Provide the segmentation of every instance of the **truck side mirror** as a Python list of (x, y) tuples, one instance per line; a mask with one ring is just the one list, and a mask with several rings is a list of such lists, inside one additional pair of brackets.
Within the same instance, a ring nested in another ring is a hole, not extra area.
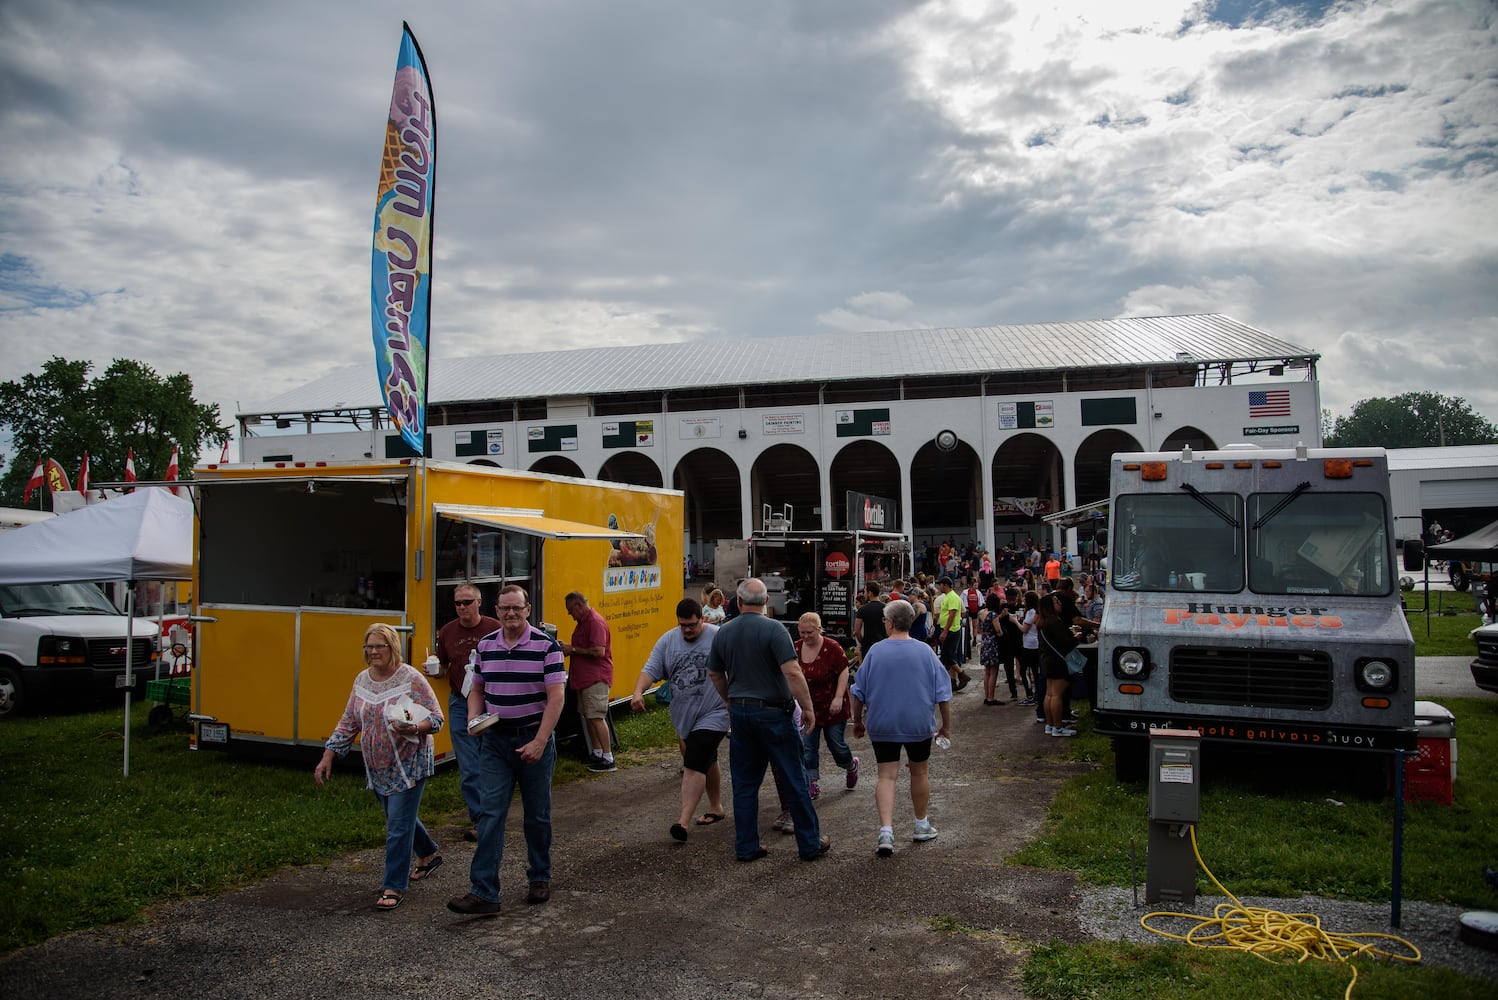
[(1423, 542), (1417, 539), (1406, 539), (1403, 545), (1403, 568), (1407, 571), (1418, 572), (1423, 570), (1425, 566), (1425, 552)]

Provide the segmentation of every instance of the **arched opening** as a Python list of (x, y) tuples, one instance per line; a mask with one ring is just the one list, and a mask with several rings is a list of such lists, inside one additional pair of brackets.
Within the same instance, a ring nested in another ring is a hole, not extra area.
[(908, 513), (900, 510), (899, 461), (884, 444), (869, 440), (860, 440), (849, 444), (837, 453), (829, 468), (829, 503), (832, 509), (831, 527), (835, 530), (849, 529), (845, 494), (850, 491), (884, 497), (892, 501), (893, 516), (883, 530), (899, 531), (909, 523)]
[(1025, 432), (1012, 435), (995, 452), (991, 469), (994, 504), (995, 545), (1016, 544), (1028, 537), (1039, 543), (1055, 541), (1041, 519), (1044, 515), (1061, 509), (1064, 501), (1065, 466), (1060, 451), (1050, 439), (1038, 434)]
[(600, 468), (597, 478), (603, 481), (658, 488), (664, 484), (661, 472), (654, 460), (638, 452), (632, 451), (623, 451), (610, 456)]
[(678, 461), (672, 477), (672, 487), (685, 493), (684, 512), (687, 549), (699, 566), (711, 563), (715, 557), (715, 544), (719, 539), (743, 539), (740, 472), (737, 465), (729, 455), (719, 449), (703, 447), (692, 450)]
[(980, 459), (972, 447), (954, 436), (948, 449), (942, 447), (944, 435), (951, 432), (942, 432), (918, 450), (911, 463), (910, 476), (912, 500), (910, 523), (914, 546), (918, 550), (951, 538), (957, 541), (972, 540), (979, 520), (978, 506), (981, 495)]
[(1105, 429), (1090, 435), (1078, 448), (1073, 461), (1073, 471), (1075, 486), (1075, 504), (1079, 506), (1108, 498), (1110, 489), (1111, 459), (1114, 453), (1144, 450), (1136, 438), (1127, 432), (1115, 429)]
[(554, 455), (549, 455), (538, 460), (529, 467), (529, 471), (557, 475), (579, 478), (585, 478), (583, 471), (575, 462), (562, 456)]
[(820, 470), (814, 457), (804, 448), (791, 444), (777, 444), (767, 449), (755, 460), (750, 476), (753, 528), (761, 528), (760, 516), (763, 506), (767, 504), (777, 513), (787, 505), (793, 508), (791, 530), (816, 530), (821, 528), (821, 497)]
[(1190, 425), (1186, 425), (1173, 431), (1160, 445), (1160, 451), (1178, 451), (1188, 446), (1195, 451), (1215, 450), (1217, 446), (1213, 439), (1200, 429)]

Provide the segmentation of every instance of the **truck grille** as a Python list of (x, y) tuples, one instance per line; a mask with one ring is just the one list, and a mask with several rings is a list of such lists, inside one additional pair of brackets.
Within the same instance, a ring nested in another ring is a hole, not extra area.
[[(124, 669), (126, 658), (126, 641), (122, 638), (117, 639), (87, 639), (88, 666), (98, 669)], [(133, 639), (133, 650), (132, 665), (138, 668), (150, 665), (152, 639), (138, 637)]]
[(1477, 634), (1477, 658), (1486, 664), (1498, 664), (1498, 632), (1486, 633)]
[(1170, 669), (1170, 694), (1174, 700), (1185, 703), (1280, 709), (1325, 710), (1331, 706), (1333, 698), (1333, 669), (1330, 657), (1324, 653), (1258, 649), (1187, 648), (1172, 651)]

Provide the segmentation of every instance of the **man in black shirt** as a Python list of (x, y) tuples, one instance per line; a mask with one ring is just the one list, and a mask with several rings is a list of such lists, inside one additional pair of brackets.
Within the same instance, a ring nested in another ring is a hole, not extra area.
[(868, 581), (860, 593), (864, 602), (858, 607), (853, 628), (854, 639), (859, 643), (860, 656), (866, 656), (872, 645), (887, 637), (883, 616), (884, 604), (878, 598), (880, 587), (877, 582)]

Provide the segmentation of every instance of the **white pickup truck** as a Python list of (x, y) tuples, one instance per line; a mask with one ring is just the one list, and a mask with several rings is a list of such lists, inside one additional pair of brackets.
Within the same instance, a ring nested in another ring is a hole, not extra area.
[[(31, 584), (0, 587), (0, 719), (15, 713), (23, 707), (49, 700), (84, 705), (124, 689), (128, 621), (94, 584), (67, 583), (63, 584)], [(137, 690), (142, 689), (159, 653), (157, 625), (149, 619), (137, 618), (130, 633)]]

